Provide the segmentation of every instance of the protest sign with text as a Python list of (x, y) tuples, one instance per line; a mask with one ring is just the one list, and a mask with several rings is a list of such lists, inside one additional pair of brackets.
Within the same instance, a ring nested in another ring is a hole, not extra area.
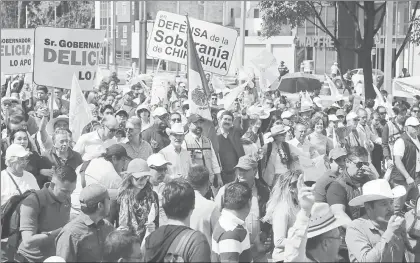
[(34, 29), (1, 29), (1, 70), (4, 74), (8, 75), (24, 73), (28, 73), (32, 72), (32, 63), (33, 57), (31, 53), (31, 48), (34, 43)]
[[(190, 18), (191, 28), (198, 55), (204, 70), (210, 72), (222, 75), (226, 75), (228, 73), (231, 61), (234, 54), (234, 50), (238, 34), (236, 30), (196, 19)], [(167, 60), (186, 65), (187, 63), (187, 30), (186, 17), (184, 16), (163, 11), (159, 11), (157, 14), (150, 40), (148, 46), (147, 54), (152, 57)]]
[(96, 74), (100, 59), (102, 47), (105, 35), (105, 30), (79, 29), (43, 27), (36, 27), (35, 32), (34, 63), (34, 81), (36, 84), (67, 89), (71, 89), (72, 78), (74, 73), (83, 92), (94, 88)]

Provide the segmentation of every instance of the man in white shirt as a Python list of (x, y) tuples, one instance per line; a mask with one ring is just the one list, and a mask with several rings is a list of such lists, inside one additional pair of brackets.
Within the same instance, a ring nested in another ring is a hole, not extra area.
[(86, 151), (86, 147), (93, 145), (101, 145), (106, 148), (112, 145), (117, 143), (116, 139), (114, 139), (115, 134), (119, 126), (117, 121), (114, 116), (105, 116), (101, 121), (101, 126), (98, 130), (82, 135), (78, 140), (76, 144), (73, 149), (74, 151), (79, 152), (82, 157)]
[(420, 131), (418, 131), (420, 124), (419, 120), (415, 117), (409, 117), (405, 123), (405, 132), (395, 141), (394, 148), (394, 158), (395, 166), (394, 166), (390, 176), (389, 181), (392, 186), (402, 185), (407, 189), (407, 194), (399, 198), (394, 199), (394, 206), (395, 212), (402, 212), (406, 200), (416, 199), (419, 193), (418, 187), (420, 182), (419, 174), (420, 170), (420, 143), (418, 135)]
[(181, 123), (175, 123), (170, 129), (166, 129), (171, 141), (171, 144), (164, 148), (159, 152), (164, 156), (166, 160), (170, 162), (173, 165), (169, 165), (169, 177), (172, 179), (183, 177), (181, 178), (186, 178), (189, 170), (192, 165), (192, 161), (191, 159), (190, 152), (183, 148), (182, 146), (185, 136), (183, 127)]
[(204, 197), (208, 191), (210, 187), (209, 173), (208, 169), (204, 166), (200, 165), (196, 165), (191, 167), (188, 175), (187, 180), (193, 188), (195, 193), (195, 206), (190, 219), (190, 227), (195, 230), (202, 232), (206, 237), (210, 245), (211, 243), (211, 232), (210, 216), (216, 206), (214, 202), (209, 200)]
[(378, 136), (373, 133), (369, 126), (368, 124), (367, 126), (368, 115), (366, 110), (359, 108), (357, 112), (358, 118), (359, 116), (359, 121), (356, 127), (359, 137), (360, 146), (361, 146), (365, 147), (368, 151), (369, 155), (369, 160), (371, 160), (371, 153), (374, 147), (374, 143), (381, 144), (382, 144), (382, 139)]
[(312, 147), (308, 140), (306, 140), (307, 134), (307, 126), (301, 123), (297, 123), (295, 126), (294, 131), (294, 138), (287, 143), (292, 146), (294, 147), (290, 147), (291, 154), (293, 158), (294, 159), (295, 159), (300, 155), (313, 159), (319, 155), (315, 149), (316, 148)]
[(129, 158), (125, 149), (122, 145), (115, 144), (106, 149), (106, 152), (101, 157), (95, 158), (79, 166), (76, 170), (78, 176), (76, 188), (71, 196), (72, 204), (72, 209), (71, 211), (72, 215), (76, 215), (80, 214), (80, 205), (79, 196), (83, 188), (84, 188), (88, 185), (95, 184), (99, 184), (103, 186), (108, 190), (111, 200), (111, 201), (115, 201), (117, 196), (118, 190), (122, 182), (120, 175), (126, 165)]

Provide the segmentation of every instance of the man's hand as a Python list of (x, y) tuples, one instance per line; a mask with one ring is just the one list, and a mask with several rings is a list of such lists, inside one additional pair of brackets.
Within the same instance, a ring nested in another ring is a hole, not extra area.
[(219, 188), (223, 186), (223, 181), (221, 177), (221, 176), (220, 172), (219, 174), (215, 174), (216, 179), (217, 183), (217, 187), (215, 188)]
[(52, 178), (52, 177), (54, 173), (54, 169), (41, 169), (40, 172), (41, 175), (46, 176), (50, 178)]
[(404, 218), (399, 216), (393, 215), (390, 219), (388, 223), (387, 230), (388, 231), (392, 232), (390, 233), (395, 233), (402, 227), (405, 222), (405, 220)]
[(415, 182), (414, 181), (412, 177), (408, 177), (407, 179), (406, 177), (406, 181), (408, 185), (414, 185)]

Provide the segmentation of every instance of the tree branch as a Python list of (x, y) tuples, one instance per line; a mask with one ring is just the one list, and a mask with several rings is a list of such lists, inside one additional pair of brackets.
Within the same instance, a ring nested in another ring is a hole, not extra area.
[(415, 6), (414, 8), (414, 12), (412, 13), (411, 22), (408, 29), (408, 32), (407, 32), (402, 44), (398, 50), (393, 61), (392, 62), (392, 63), (394, 66), (398, 58), (404, 49), (410, 38), (414, 24), (413, 22), (416, 17), (417, 10), (419, 7), (420, 1), (417, 1)]
[(383, 8), (385, 8), (386, 4), (386, 2), (384, 3), (379, 7), (376, 9), (375, 10), (375, 15)]
[(362, 39), (361, 35), (360, 24), (359, 26), (359, 21), (354, 11), (350, 9), (350, 8), (345, 1), (341, 1), (340, 4), (344, 6), (347, 11), (353, 19), (354, 24), (355, 24), (357, 36), (357, 42), (359, 42), (360, 43)]
[(323, 32), (327, 34), (332, 38), (334, 42), (340, 43), (336, 37), (330, 32), (322, 20), (319, 13), (317, 12), (316, 8), (311, 1), (307, 2), (309, 5), (313, 10), (317, 19), (321, 25), (319, 26), (314, 23), (313, 24), (323, 31)]
[(361, 3), (355, 2), (356, 6), (357, 6), (363, 10), (366, 10), (364, 5), (359, 4)]
[(374, 30), (373, 35), (375, 36), (380, 29), (383, 23), (384, 18), (385, 16), (386, 10), (386, 6), (384, 6), (383, 11), (376, 27)]

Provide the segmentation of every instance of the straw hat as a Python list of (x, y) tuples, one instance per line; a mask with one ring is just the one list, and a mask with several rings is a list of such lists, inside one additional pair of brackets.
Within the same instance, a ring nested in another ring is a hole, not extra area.
[(344, 225), (350, 224), (351, 220), (343, 218), (339, 218), (334, 215), (331, 210), (329, 204), (325, 203), (315, 203), (312, 208), (310, 221), (309, 224), (307, 237), (310, 238), (317, 236)]
[(289, 126), (281, 125), (276, 125), (272, 127), (270, 131), (271, 133), (271, 137), (274, 137), (278, 135), (283, 134), (290, 130), (290, 127)]
[(270, 113), (266, 111), (263, 107), (259, 106), (251, 105), (247, 110), (247, 114), (252, 118), (258, 117), (260, 119), (266, 119), (270, 117)]
[(55, 124), (59, 121), (64, 121), (68, 123), (69, 125), (69, 117), (66, 115), (61, 115), (49, 121), (46, 128), (48, 134), (54, 134), (55, 130), (54, 128)]
[(166, 131), (166, 133), (170, 136), (171, 134), (180, 135), (185, 135), (185, 133), (183, 125), (180, 123), (176, 123), (172, 125), (171, 128), (167, 128)]
[(406, 195), (406, 189), (402, 186), (397, 186), (392, 189), (386, 179), (378, 179), (367, 182), (363, 185), (362, 192), (363, 194), (352, 199), (349, 203), (350, 206), (363, 206), (367, 202), (386, 199), (392, 199), (400, 197)]

